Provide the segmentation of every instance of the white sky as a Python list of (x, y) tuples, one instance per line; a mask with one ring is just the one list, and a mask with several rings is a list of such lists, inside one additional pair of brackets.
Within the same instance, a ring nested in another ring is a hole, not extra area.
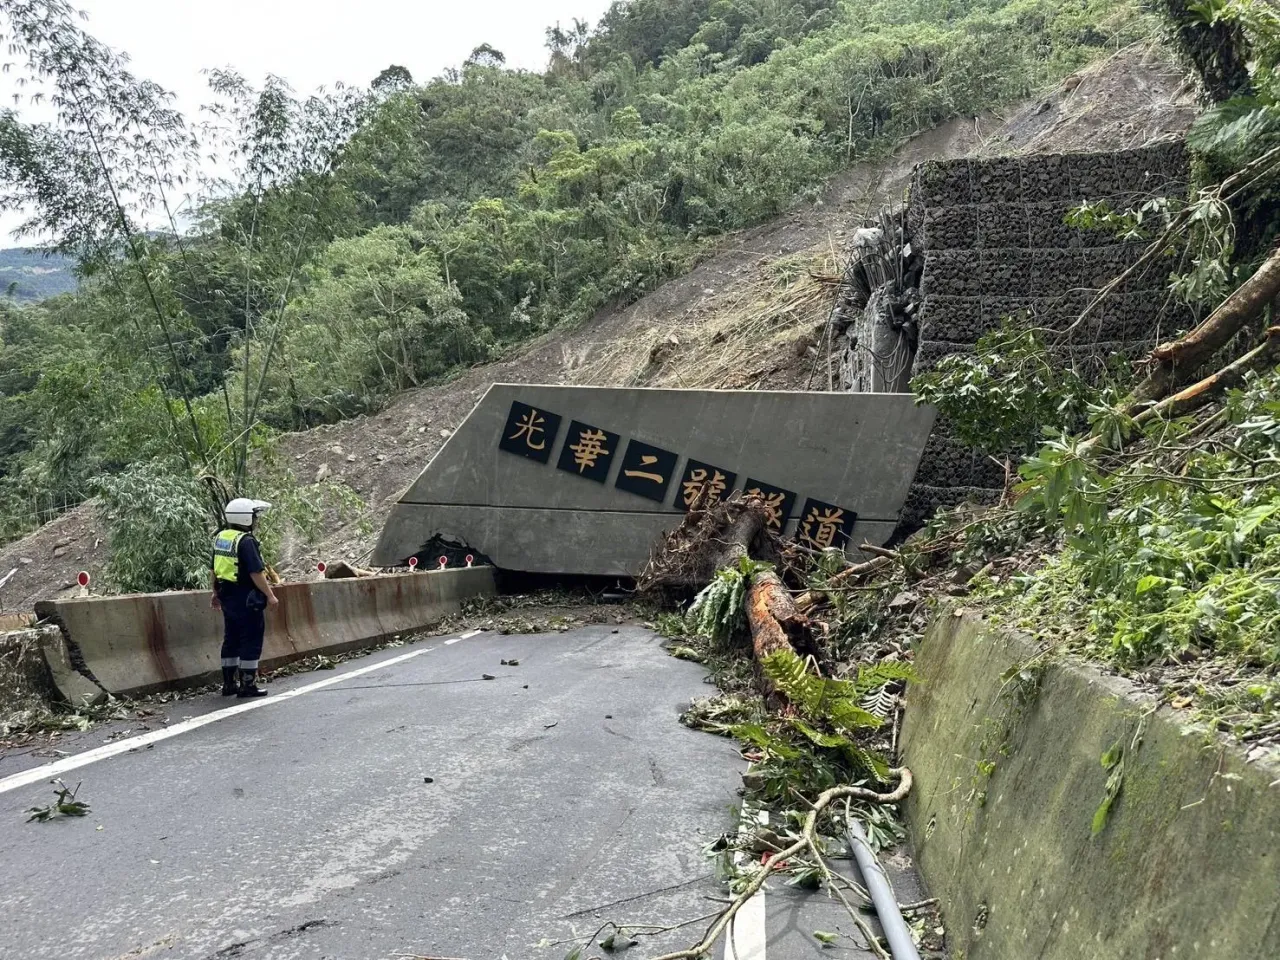
[[(538, 70), (546, 66), (545, 28), (559, 21), (567, 27), (574, 17), (596, 24), (609, 5), (609, 0), (465, 0), (461, 3), (430, 0), (150, 0), (72, 0), (90, 16), (84, 27), (102, 42), (131, 56), (133, 72), (177, 93), (180, 107), (191, 117), (208, 95), (203, 69), (232, 66), (257, 85), (268, 72), (285, 78), (299, 94), (339, 81), (364, 87), (389, 64), (403, 65), (420, 81), (428, 80), (450, 66), (459, 66), (474, 47), (486, 42), (506, 54), (507, 66)], [(10, 244), (9, 233), (21, 218), (4, 216), (0, 218), (0, 246)], [(0, 81), (0, 105), (12, 106), (13, 81)], [(18, 104), (19, 115), (29, 111)]]

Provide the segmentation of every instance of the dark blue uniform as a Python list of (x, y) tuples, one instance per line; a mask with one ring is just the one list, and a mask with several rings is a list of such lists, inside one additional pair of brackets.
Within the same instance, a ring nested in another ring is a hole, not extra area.
[(237, 668), (246, 672), (257, 670), (264, 640), (266, 597), (253, 583), (251, 574), (264, 572), (265, 568), (256, 540), (251, 533), (244, 533), (239, 540), (237, 551), (238, 569), (236, 582), (218, 579), (215, 584), (224, 617), (224, 640), (221, 653), (222, 667)]

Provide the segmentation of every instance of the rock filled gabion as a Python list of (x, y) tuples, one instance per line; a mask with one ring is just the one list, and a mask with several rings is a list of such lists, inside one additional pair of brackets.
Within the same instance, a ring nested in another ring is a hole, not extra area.
[[(1069, 210), (1085, 201), (1108, 200), (1117, 210), (1137, 206), (1151, 198), (1184, 196), (1189, 176), (1187, 155), (1180, 140), (1112, 153), (1049, 155), (978, 160), (932, 161), (917, 166), (905, 215), (912, 243), (923, 260), (918, 317), (918, 345), (911, 374), (927, 371), (949, 354), (972, 351), (977, 339), (1009, 317), (1024, 317), (1038, 327), (1061, 332), (1071, 326), (1104, 286), (1137, 262), (1146, 248), (1143, 242), (1121, 242), (1109, 231), (1070, 228), (1064, 221)], [(1074, 364), (1087, 375), (1099, 375), (1112, 357), (1139, 358), (1160, 339), (1191, 325), (1195, 319), (1167, 296), (1168, 266), (1159, 262), (1127, 279), (1058, 349), (1063, 363)], [(1005, 465), (958, 442), (945, 422), (939, 422), (927, 447), (903, 513), (904, 525), (915, 527), (939, 507), (971, 501), (994, 502), (1005, 488)]]

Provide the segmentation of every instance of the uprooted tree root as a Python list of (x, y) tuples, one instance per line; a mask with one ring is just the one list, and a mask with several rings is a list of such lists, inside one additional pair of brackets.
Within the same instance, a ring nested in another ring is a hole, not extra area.
[(825, 633), (826, 626), (802, 614), (773, 566), (783, 559), (778, 537), (767, 530), (768, 513), (766, 504), (758, 497), (735, 495), (727, 500), (708, 504), (702, 495), (694, 503), (680, 525), (662, 538), (638, 584), (641, 591), (656, 592), (705, 587), (720, 570), (737, 566), (744, 560), (768, 561), (771, 565), (752, 572), (745, 603), (754, 657), (758, 664), (771, 654), (790, 648), (802, 653), (812, 650), (815, 633)]
[[(740, 602), (751, 637), (751, 650), (767, 700), (789, 717), (812, 714), (811, 698), (799, 692), (815, 681), (791, 682), (777, 670), (779, 653), (808, 674), (797, 654), (807, 663), (817, 663), (805, 654), (819, 651), (818, 641), (828, 635), (828, 625), (811, 614), (825, 605), (826, 592), (822, 587), (793, 591), (787, 586), (808, 583), (812, 559), (794, 545), (784, 547), (768, 529), (767, 505), (757, 497), (736, 495), (723, 502), (709, 503), (700, 496), (678, 527), (663, 537), (639, 582), (640, 589), (651, 594), (684, 595), (725, 578), (739, 577), (736, 603)], [(898, 780), (898, 787), (888, 794), (853, 785), (830, 788), (810, 804), (793, 785), (790, 792), (808, 808), (799, 837), (787, 847), (765, 841), (763, 836), (746, 838), (750, 844), (762, 844), (773, 853), (750, 877), (697, 943), (687, 949), (663, 955), (656, 960), (695, 960), (706, 956), (717, 941), (729, 931), (737, 913), (778, 869), (802, 863), (817, 874), (846, 910), (874, 953), (885, 960), (890, 958), (846, 894), (850, 890), (866, 898), (853, 882), (828, 868), (816, 833), (823, 814), (833, 802), (859, 800), (877, 804), (895, 804), (911, 790), (912, 776), (905, 766), (882, 772), (882, 780)], [(862, 564), (848, 565), (827, 582), (837, 590), (890, 568), (898, 554), (883, 550), (884, 555)]]
[(772, 561), (780, 555), (776, 537), (767, 532), (767, 509), (759, 498), (736, 494), (723, 501), (710, 503), (705, 495), (696, 499), (678, 526), (664, 536), (652, 553), (649, 563), (637, 582), (638, 590), (643, 593), (700, 589), (710, 582), (717, 571), (748, 557)]

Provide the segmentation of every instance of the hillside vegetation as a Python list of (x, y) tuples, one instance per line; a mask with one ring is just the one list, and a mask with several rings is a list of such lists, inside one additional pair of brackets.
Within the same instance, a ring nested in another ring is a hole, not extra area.
[[(817, 192), (828, 175), (938, 123), (1021, 97), (1143, 32), (1132, 4), (1112, 0), (877, 3), (644, 0), (614, 5), (599, 25), (548, 29), (548, 68), (541, 73), (507, 70), (501, 52), (481, 44), (462, 66), (423, 84), (391, 65), (365, 89), (298, 97), (276, 78), (258, 87), (227, 71), (212, 73), (210, 119), (195, 123), (174, 112), (164, 91), (131, 75), (61, 0), (0, 3), (3, 31), (30, 80), (60, 109), (56, 124), (30, 126), (12, 111), (0, 118), (0, 173), (6, 205), (22, 209), (82, 270), (83, 289), (33, 307), (5, 306), (0, 327), (0, 534), (11, 538), (92, 495), (104, 497), (115, 525), (111, 540), (136, 559), (111, 571), (120, 587), (171, 587), (197, 583), (203, 552), (200, 518), (227, 494), (251, 487), (283, 502), (289, 525), (305, 530), (334, 502), (358, 509), (349, 491), (331, 482), (301, 489), (272, 456), (272, 435), (373, 410), (398, 390), (431, 382), (559, 325), (574, 325), (605, 304), (626, 302), (689, 268), (719, 235), (768, 218)], [(127, 508), (139, 501), (164, 504), (163, 519)], [(199, 211), (193, 230), (178, 224), (178, 209)], [(221, 156), (215, 181), (200, 157)]]

